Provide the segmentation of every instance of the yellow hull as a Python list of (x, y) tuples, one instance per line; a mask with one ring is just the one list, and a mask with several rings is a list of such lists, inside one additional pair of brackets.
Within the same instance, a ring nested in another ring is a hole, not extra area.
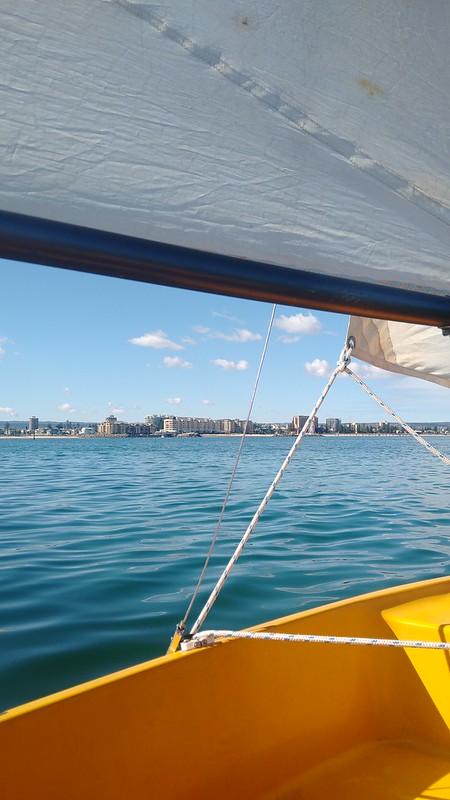
[[(301, 798), (305, 800), (450, 798), (450, 736), (447, 705), (450, 692), (448, 652), (427, 652), (425, 665), (413, 663), (403, 649), (250, 641), (229, 641), (202, 650), (166, 656), (7, 712), (0, 720), (0, 795), (11, 800), (134, 800), (152, 798)], [(258, 630), (393, 638), (391, 627), (408, 625), (403, 616), (417, 613), (416, 638), (424, 638), (419, 631), (428, 626), (428, 637), (442, 639), (446, 621), (441, 619), (450, 585), (447, 578), (384, 591), (334, 604), (259, 626)], [(439, 619), (426, 609), (439, 608)]]

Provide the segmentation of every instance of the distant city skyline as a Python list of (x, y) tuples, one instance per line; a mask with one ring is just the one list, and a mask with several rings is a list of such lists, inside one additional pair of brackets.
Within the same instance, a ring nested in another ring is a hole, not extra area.
[[(0, 260), (0, 420), (27, 420), (30, 410), (41, 419), (60, 421), (75, 420), (80, 422), (101, 421), (112, 413), (128, 422), (138, 421), (153, 413), (200, 417), (242, 419), (246, 416), (271, 311), (270, 304), (235, 299)], [(309, 414), (338, 358), (346, 336), (347, 316), (282, 306), (278, 308), (252, 417), (256, 422), (289, 421), (295, 414)], [(418, 422), (450, 418), (450, 395), (446, 389), (431, 383), (384, 372), (353, 360), (353, 367), (401, 417)], [(349, 378), (338, 378), (321, 410), (319, 418), (336, 417), (347, 421), (378, 422), (387, 415)]]
[[(195, 433), (200, 434), (242, 434), (247, 427), (247, 434), (285, 434), (300, 433), (308, 419), (307, 415), (295, 415), (290, 422), (256, 422), (249, 420), (224, 418), (216, 419), (209, 417), (187, 417), (172, 415), (147, 415), (143, 421), (125, 422), (111, 414), (103, 422), (93, 421), (89, 422), (71, 421), (60, 422), (52, 420), (41, 420), (36, 416), (31, 416), (28, 420), (14, 421), (0, 421), (0, 436), (15, 434), (28, 435), (50, 435), (62, 433), (102, 436), (149, 436), (161, 433), (172, 435)], [(342, 420), (338, 418), (327, 418), (321, 421), (316, 415), (307, 429), (307, 433), (406, 433), (398, 422), (391, 420), (365, 422)], [(450, 434), (450, 421), (440, 421), (417, 422), (409, 420), (404, 421), (419, 432), (441, 433)]]
[[(176, 425), (175, 421), (195, 423), (216, 423), (210, 430), (205, 428), (203, 432), (228, 433), (243, 433), (246, 420), (227, 417), (216, 419), (212, 417), (187, 417), (171, 414), (147, 414), (144, 420), (137, 420), (126, 422), (111, 414), (100, 422), (96, 420), (85, 421), (69, 420), (64, 421), (41, 419), (35, 416), (22, 420), (0, 420), (0, 434), (6, 430), (18, 430), (35, 433), (53, 429), (71, 430), (91, 428), (90, 432), (111, 435), (120, 431), (114, 431), (115, 423), (139, 433), (139, 429), (149, 426), (157, 430), (175, 431), (192, 430), (202, 430), (202, 426)], [(389, 428), (401, 428), (400, 424), (392, 419), (374, 420), (363, 422), (332, 417), (321, 419), (316, 416), (310, 432), (325, 429), (333, 433), (351, 429), (358, 430), (381, 430)], [(255, 433), (265, 428), (265, 432), (285, 429), (300, 431), (307, 419), (307, 415), (296, 415), (289, 421), (249, 420), (247, 433)], [(450, 421), (438, 420), (429, 421), (403, 420), (415, 429), (430, 430), (437, 428), (443, 432), (450, 433)], [(173, 424), (165, 425), (168, 420), (173, 420)]]

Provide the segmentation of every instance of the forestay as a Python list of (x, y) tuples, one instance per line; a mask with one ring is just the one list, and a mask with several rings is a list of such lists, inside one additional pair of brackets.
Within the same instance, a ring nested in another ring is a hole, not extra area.
[(448, 294), (450, 194), (449, 150), (450, 108), (448, 103), (450, 6), (446, 1), (398, 0), (271, 2), (165, 0), (155, 5), (127, 0), (78, 0), (56, 4), (50, 0), (0, 0), (2, 38), (0, 210), (85, 226), (284, 266), (393, 286)]

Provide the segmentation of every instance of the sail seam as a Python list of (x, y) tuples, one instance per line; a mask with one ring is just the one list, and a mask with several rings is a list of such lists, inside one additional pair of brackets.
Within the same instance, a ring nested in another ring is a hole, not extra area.
[(131, 13), (149, 23), (156, 31), (182, 48), (191, 55), (218, 73), (295, 126), (302, 132), (308, 135), (342, 158), (351, 166), (371, 177), (396, 194), (447, 225), (450, 225), (450, 208), (427, 194), (407, 179), (392, 170), (364, 152), (349, 139), (340, 136), (321, 125), (305, 111), (288, 100), (276, 89), (266, 86), (247, 73), (234, 67), (223, 59), (218, 50), (207, 46), (203, 46), (186, 36), (174, 26), (154, 13), (150, 6), (124, 0), (118, 0), (119, 4)]

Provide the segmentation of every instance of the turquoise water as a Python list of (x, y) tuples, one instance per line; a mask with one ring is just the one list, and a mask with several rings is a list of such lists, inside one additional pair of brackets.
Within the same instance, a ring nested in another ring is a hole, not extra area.
[[(9, 707), (164, 653), (176, 623), (183, 615), (214, 530), (238, 446), (238, 439), (189, 439), (49, 440), (0, 440), (0, 708)], [(408, 438), (341, 438), (313, 437), (306, 440), (289, 469), (207, 621), (207, 627), (240, 627), (375, 589), (447, 574), (450, 548), (449, 469)], [(293, 440), (280, 438), (248, 439), (219, 542), (204, 584), (203, 601), (246, 527)], [(432, 442), (450, 456), (450, 438), (438, 437)]]

